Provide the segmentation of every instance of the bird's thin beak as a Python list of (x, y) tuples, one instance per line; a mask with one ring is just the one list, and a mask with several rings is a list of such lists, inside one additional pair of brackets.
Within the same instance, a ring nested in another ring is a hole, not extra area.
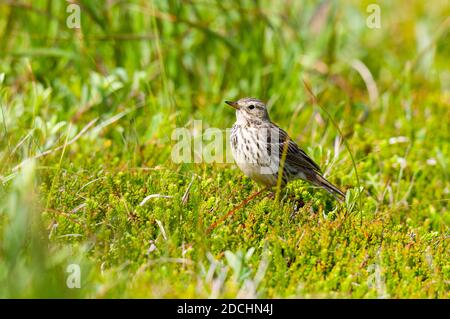
[(225, 103), (229, 105), (235, 109), (238, 110), (239, 108), (239, 106), (237, 102), (229, 101), (225, 101)]

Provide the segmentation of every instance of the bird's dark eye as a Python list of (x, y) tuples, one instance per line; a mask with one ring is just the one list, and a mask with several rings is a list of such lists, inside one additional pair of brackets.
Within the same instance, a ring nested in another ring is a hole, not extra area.
[(247, 107), (251, 110), (255, 108), (255, 106), (254, 105), (250, 105)]

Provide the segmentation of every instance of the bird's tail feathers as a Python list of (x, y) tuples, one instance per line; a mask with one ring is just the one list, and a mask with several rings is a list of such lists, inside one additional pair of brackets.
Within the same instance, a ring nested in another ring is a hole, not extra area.
[(341, 202), (345, 201), (345, 193), (343, 192), (338, 188), (322, 176), (320, 174), (316, 173), (313, 179), (313, 181), (316, 185), (321, 187), (328, 191), (331, 194)]

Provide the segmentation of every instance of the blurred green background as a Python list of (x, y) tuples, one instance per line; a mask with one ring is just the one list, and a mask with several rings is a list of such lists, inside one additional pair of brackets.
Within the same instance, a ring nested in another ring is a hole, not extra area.
[[(134, 297), (231, 297), (448, 298), (450, 276), (449, 247), (450, 69), (450, 6), (448, 1), (214, 1), (104, 1), (0, 0), (0, 297), (85, 298)], [(290, 184), (286, 191), (302, 199), (303, 206), (295, 208), (286, 195), (279, 204), (265, 197), (254, 200), (208, 233), (206, 229), (259, 188), (231, 164), (175, 164), (171, 159), (173, 129), (186, 126), (195, 140), (203, 137), (193, 127), (193, 120), (203, 120), (203, 127), (231, 128), (235, 114), (223, 106), (223, 101), (251, 95), (267, 101), (272, 119), (285, 129), (323, 168), (330, 180), (348, 191), (346, 204), (336, 208), (332, 198), (300, 181)], [(70, 264), (80, 265), (80, 289), (67, 287)], [(372, 2), (380, 8), (380, 28), (368, 28)], [(310, 85), (318, 100), (315, 105), (304, 84)], [(72, 27), (79, 7), (80, 28)], [(143, 198), (156, 194), (141, 206)]]

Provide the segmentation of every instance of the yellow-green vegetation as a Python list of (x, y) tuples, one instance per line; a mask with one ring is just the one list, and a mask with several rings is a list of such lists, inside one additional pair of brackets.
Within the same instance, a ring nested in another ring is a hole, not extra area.
[[(72, 14), (66, 1), (38, 0), (30, 2), (21, 0), (0, 3), (0, 297), (80, 297), (84, 298), (137, 297), (227, 297), (448, 298), (450, 278), (449, 248), (450, 68), (450, 7), (447, 1), (409, 1), (405, 7), (401, 1), (379, 1), (381, 28), (368, 28), (366, 7), (373, 1), (214, 1), (72, 1), (80, 6), (81, 28), (69, 28), (66, 19)], [(194, 120), (201, 120), (204, 127), (229, 128), (235, 122), (235, 114), (222, 102), (248, 95), (266, 100), (273, 120), (286, 130), (324, 170), (332, 182), (347, 190), (347, 201), (339, 207), (331, 196), (298, 180), (281, 191), (279, 203), (263, 194), (208, 232), (208, 228), (260, 188), (245, 176), (231, 163), (174, 163), (171, 159), (173, 130), (182, 126), (191, 130), (195, 139), (201, 139), (201, 133), (192, 129)], [(69, 289), (67, 284), (71, 264), (80, 265), (81, 288)], [(317, 105), (305, 87), (305, 81), (317, 97)], [(341, 131), (348, 148), (342, 142), (336, 124)]]

